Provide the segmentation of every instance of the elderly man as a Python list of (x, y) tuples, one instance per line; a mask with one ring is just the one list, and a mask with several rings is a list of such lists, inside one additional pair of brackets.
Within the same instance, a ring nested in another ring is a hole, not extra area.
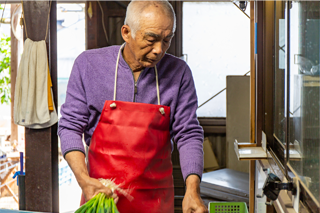
[[(175, 14), (171, 5), (166, 1), (133, 1), (128, 5), (125, 23), (120, 31), (125, 42), (122, 46), (114, 46), (86, 51), (79, 55), (74, 64), (68, 85), (66, 101), (61, 110), (62, 116), (59, 123), (59, 133), (63, 154), (75, 175), (84, 195), (83, 202), (88, 200), (98, 193), (102, 192), (115, 198), (120, 213), (131, 212), (135, 213), (150, 212), (169, 213), (174, 211), (174, 198), (171, 157), (172, 146), (170, 138), (174, 138), (180, 153), (181, 168), (186, 185), (186, 191), (183, 203), (183, 212), (208, 212), (200, 197), (199, 186), (203, 168), (203, 132), (196, 118), (197, 98), (191, 71), (185, 62), (166, 53), (170, 45), (175, 29)], [(134, 200), (131, 202), (120, 194), (112, 191), (99, 182), (97, 178), (112, 179), (124, 189), (129, 189)], [(86, 165), (82, 137), (83, 132), (86, 143), (89, 147), (88, 156), (88, 165)]]

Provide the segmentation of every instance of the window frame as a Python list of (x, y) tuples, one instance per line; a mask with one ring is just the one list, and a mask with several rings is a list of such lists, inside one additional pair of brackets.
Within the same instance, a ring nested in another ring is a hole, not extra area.
[[(268, 161), (280, 169), (275, 172), (277, 176), (284, 176), (288, 181), (292, 181), (294, 176), (298, 178), (301, 192), (300, 195), (300, 200), (307, 209), (312, 212), (315, 211), (320, 212), (320, 206), (318, 201), (314, 197), (312, 193), (306, 187), (290, 164), (289, 157), (291, 156), (286, 156), (284, 152), (289, 153), (289, 143), (283, 144), (274, 132), (275, 112), (275, 82), (276, 76), (275, 71), (275, 66), (277, 63), (276, 55), (278, 50), (276, 45), (277, 37), (277, 31), (275, 22), (279, 19), (277, 16), (277, 5), (282, 3), (291, 5), (291, 1), (275, 1), (271, 2), (258, 2), (258, 4), (263, 4), (263, 9), (264, 17), (274, 16), (271, 24), (266, 17), (263, 23), (257, 25), (258, 29), (259, 30), (263, 31), (263, 42), (264, 46), (260, 50), (258, 45), (257, 55), (262, 54), (260, 61), (258, 57), (257, 74), (262, 73), (263, 78), (262, 82), (258, 80), (256, 84), (263, 83), (263, 90), (259, 87), (256, 88), (256, 93), (261, 95), (263, 98), (262, 111), (256, 111), (258, 117), (263, 117), (263, 120), (256, 119), (256, 126), (262, 125), (262, 130), (266, 133), (268, 142), (267, 144), (267, 148), (271, 156)], [(289, 109), (290, 69), (290, 59), (288, 56), (286, 61), (287, 65), (285, 69), (289, 69), (286, 72), (285, 84), (286, 88), (284, 97), (286, 97), (285, 102), (286, 113), (285, 118), (285, 141), (289, 140), (292, 124), (292, 118), (290, 119)], [(284, 8), (286, 11), (287, 17), (283, 17), (288, 27), (286, 29), (287, 43), (291, 44), (289, 35), (290, 29), (290, 18), (289, 7)], [(286, 55), (290, 55), (290, 45), (286, 45)], [(263, 68), (259, 69), (259, 63), (261, 63)], [(271, 63), (272, 68), (268, 67)], [(291, 192), (287, 193), (291, 196)], [(273, 25), (270, 28), (269, 24)]]

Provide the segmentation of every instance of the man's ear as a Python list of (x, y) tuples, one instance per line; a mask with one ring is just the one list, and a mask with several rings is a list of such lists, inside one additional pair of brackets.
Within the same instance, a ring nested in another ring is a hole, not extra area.
[(131, 30), (129, 26), (127, 25), (123, 25), (121, 29), (121, 32), (123, 40), (127, 43), (129, 43), (131, 38)]

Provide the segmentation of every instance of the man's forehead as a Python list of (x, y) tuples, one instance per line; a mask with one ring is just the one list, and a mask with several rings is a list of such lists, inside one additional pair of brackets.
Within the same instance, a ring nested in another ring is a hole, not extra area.
[[(146, 37), (150, 36), (153, 37), (157, 38), (161, 38), (162, 36), (163, 35), (152, 32), (145, 32), (144, 35)], [(166, 34), (166, 38), (172, 37), (173, 35), (173, 34), (171, 31), (167, 36)]]
[(145, 7), (136, 14), (137, 15), (137, 19), (140, 26), (139, 27), (140, 29), (144, 28), (157, 27), (162, 28), (166, 28), (171, 25), (174, 25), (174, 21), (171, 14), (167, 11), (165, 10), (165, 6), (157, 2), (148, 1)]

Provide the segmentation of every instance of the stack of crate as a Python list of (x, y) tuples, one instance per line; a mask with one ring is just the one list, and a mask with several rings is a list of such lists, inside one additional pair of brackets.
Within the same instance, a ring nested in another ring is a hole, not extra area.
[(182, 213), (182, 203), (183, 197), (185, 193), (185, 186), (183, 178), (181, 171), (179, 156), (179, 153), (177, 149), (176, 143), (174, 143), (174, 150), (172, 153), (173, 174), (174, 184), (174, 202), (175, 208), (174, 212), (177, 213)]

